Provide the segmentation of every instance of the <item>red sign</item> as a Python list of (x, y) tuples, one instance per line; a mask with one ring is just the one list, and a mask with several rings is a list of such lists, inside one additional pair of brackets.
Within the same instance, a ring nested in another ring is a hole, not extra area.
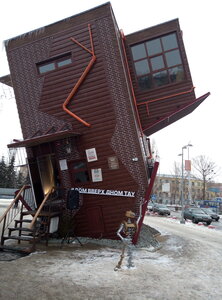
[(185, 160), (185, 170), (187, 171), (191, 171), (191, 160)]

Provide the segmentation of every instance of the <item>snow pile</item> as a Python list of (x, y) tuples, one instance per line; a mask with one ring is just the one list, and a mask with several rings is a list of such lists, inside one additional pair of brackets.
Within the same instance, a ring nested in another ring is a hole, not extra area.
[(81, 300), (89, 299), (94, 300), (145, 300), (149, 299), (184, 300), (190, 299), (195, 300), (211, 299), (222, 300), (222, 279), (221, 275), (222, 239), (221, 231), (212, 230), (205, 227), (189, 224), (184, 225), (166, 218), (146, 217), (144, 222), (153, 228), (157, 228), (161, 235), (157, 237), (162, 247), (153, 252), (149, 251), (151, 243), (147, 241), (145, 231), (151, 227), (145, 226), (141, 234), (142, 238), (139, 242), (142, 247), (134, 247), (133, 260), (136, 268), (126, 269), (127, 256), (123, 260), (123, 268), (115, 273), (114, 269), (120, 257), (122, 245), (120, 241), (86, 239), (82, 247), (77, 241), (73, 244), (65, 244), (62, 248), (52, 244), (47, 248), (41, 244), (37, 252), (23, 258), (9, 262), (0, 261), (0, 280), (1, 284), (0, 299), (13, 299), (32, 300), (42, 299), (47, 300), (64, 300), (68, 299)]
[[(153, 247), (159, 247), (159, 244), (155, 236), (160, 234), (159, 231), (145, 224), (143, 224), (141, 228), (141, 229), (137, 245), (134, 247), (139, 248), (143, 248), (148, 247), (146, 248)], [(121, 240), (102, 239), (98, 239), (83, 237), (78, 237), (78, 239), (73, 239), (72, 243), (78, 243), (78, 240), (83, 244), (84, 245), (88, 244), (92, 244), (109, 247), (111, 248), (115, 248), (119, 249), (123, 247), (123, 244)], [(51, 243), (58, 243), (58, 241), (52, 239)]]

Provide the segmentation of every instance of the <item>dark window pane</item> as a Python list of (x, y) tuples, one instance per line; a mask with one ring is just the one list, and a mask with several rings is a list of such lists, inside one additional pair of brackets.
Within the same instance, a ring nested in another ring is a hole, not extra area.
[(174, 32), (173, 34), (172, 34), (162, 37), (162, 39), (164, 50), (165, 51), (175, 48), (178, 48), (178, 45), (176, 35)]
[(82, 161), (78, 161), (80, 162), (75, 162), (73, 165), (73, 169), (76, 170), (86, 168), (86, 163)]
[(153, 74), (153, 79), (156, 86), (161, 86), (169, 83), (168, 77), (167, 75), (167, 71), (165, 71), (167, 70), (156, 73)]
[(134, 61), (135, 60), (139, 59), (144, 58), (146, 57), (146, 53), (144, 44), (140, 44), (135, 46), (134, 46), (131, 48), (133, 57)]
[(184, 80), (184, 71), (182, 66), (177, 66), (179, 67), (176, 67), (169, 69), (170, 81), (173, 82), (178, 82)]
[(162, 51), (160, 40), (161, 39), (156, 39), (154, 40), (148, 41), (146, 44), (148, 52), (149, 57), (150, 56), (156, 54), (163, 52)]
[(145, 89), (151, 89), (153, 87), (152, 80), (151, 76), (149, 75), (147, 76), (146, 76), (138, 78), (138, 84), (140, 88), (140, 89), (144, 90)]
[(146, 59), (141, 61), (135, 62), (136, 75), (137, 74), (138, 76), (146, 74), (150, 72), (148, 64), (148, 62)]
[(66, 65), (71, 64), (72, 61), (70, 57), (69, 59), (66, 59), (58, 62), (58, 67), (61, 67)]
[(151, 58), (151, 62), (152, 68), (153, 71), (161, 69), (165, 67), (164, 64), (163, 57), (162, 55), (160, 56), (156, 56), (158, 57)]
[(55, 63), (49, 63), (42, 66), (39, 66), (39, 71), (41, 74), (46, 72), (51, 71), (55, 69)]
[(74, 173), (74, 178), (75, 176), (74, 181), (77, 183), (85, 182), (89, 181), (89, 176), (87, 171), (81, 171), (83, 172), (78, 172)]
[(180, 64), (182, 63), (180, 55), (179, 50), (176, 50), (172, 51), (165, 53), (167, 64), (168, 68), (169, 67)]

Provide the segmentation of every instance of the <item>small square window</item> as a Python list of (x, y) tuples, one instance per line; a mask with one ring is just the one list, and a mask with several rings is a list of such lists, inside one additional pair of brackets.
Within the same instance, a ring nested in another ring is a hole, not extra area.
[(161, 86), (169, 83), (169, 80), (167, 75), (167, 71), (165, 71), (167, 70), (156, 73), (153, 74), (153, 79), (156, 86)]
[(139, 76), (144, 75), (150, 72), (148, 64), (148, 61), (146, 60), (140, 60), (142, 61), (135, 62), (136, 74)]
[(133, 46), (131, 49), (132, 51), (133, 59), (136, 60), (141, 59), (146, 57), (146, 52), (144, 44), (140, 44), (140, 45)]
[(162, 52), (162, 48), (161, 46), (160, 39), (156, 39), (154, 40), (148, 41), (146, 44), (146, 46), (148, 51), (148, 55), (151, 56)]
[(179, 67), (176, 67), (169, 69), (169, 74), (171, 83), (172, 82), (179, 82), (185, 79), (183, 67), (181, 66), (177, 66)]
[(159, 70), (165, 67), (163, 59), (163, 58), (162, 54), (161, 56), (159, 56), (149, 59), (151, 60), (152, 70), (154, 71)]
[(143, 90), (145, 89), (149, 89), (153, 88), (152, 80), (151, 75), (146, 75), (148, 76), (140, 77), (138, 79), (138, 83), (139, 87)]
[(176, 48), (178, 48), (178, 45), (176, 35), (175, 33), (171, 34), (170, 34), (166, 36), (162, 37), (163, 46), (164, 50), (165, 51)]
[(179, 50), (175, 50), (165, 53), (167, 64), (168, 67), (170, 67), (181, 64), (182, 62), (181, 63), (181, 59), (180, 55)]

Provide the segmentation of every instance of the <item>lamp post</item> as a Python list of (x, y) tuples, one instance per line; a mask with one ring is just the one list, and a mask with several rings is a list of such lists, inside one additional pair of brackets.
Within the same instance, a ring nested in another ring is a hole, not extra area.
[[(191, 175), (191, 164), (189, 164), (189, 171), (187, 168), (188, 176), (188, 204), (191, 204), (192, 200), (191, 184), (191, 177), (190, 179)], [(190, 144), (187, 145), (188, 153), (188, 162), (189, 160), (189, 147), (190, 147), (194, 146)]]
[(185, 224), (184, 213), (184, 161), (183, 157), (184, 155), (183, 151), (191, 146), (193, 145), (189, 144), (188, 144), (182, 147), (182, 153), (178, 155), (182, 157), (182, 166), (181, 164), (182, 169), (181, 184), (181, 218), (180, 222), (181, 224)]

